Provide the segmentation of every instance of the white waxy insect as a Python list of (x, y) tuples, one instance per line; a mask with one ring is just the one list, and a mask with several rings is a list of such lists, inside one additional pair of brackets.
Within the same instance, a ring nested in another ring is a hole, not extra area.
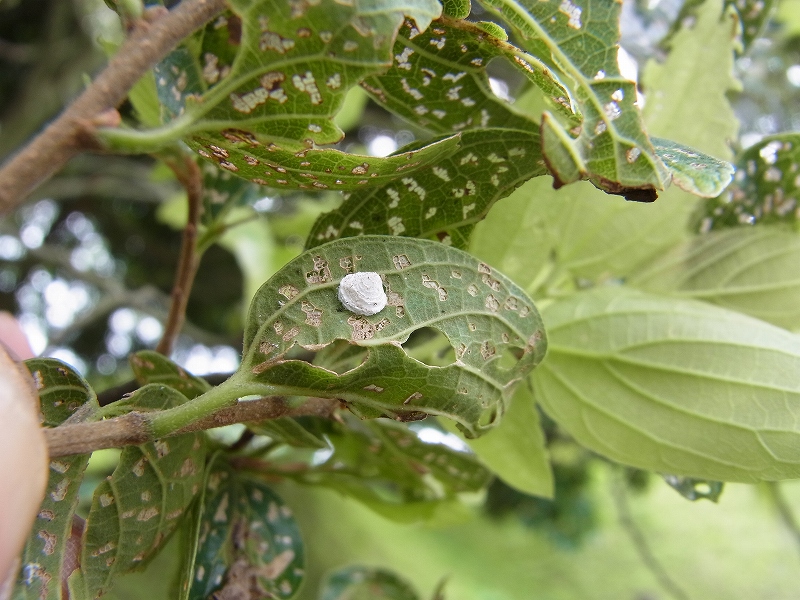
[(338, 297), (343, 306), (348, 310), (356, 314), (368, 316), (376, 314), (386, 307), (388, 300), (380, 276), (374, 272), (360, 272), (346, 275), (340, 282), (338, 290)]

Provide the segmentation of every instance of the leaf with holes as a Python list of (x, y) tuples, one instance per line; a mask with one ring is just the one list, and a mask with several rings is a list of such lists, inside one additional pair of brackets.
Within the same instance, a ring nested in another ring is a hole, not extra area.
[(666, 483), (680, 494), (689, 500), (694, 501), (701, 499), (707, 499), (717, 503), (723, 491), (724, 483), (717, 481), (711, 481), (686, 477), (679, 477), (672, 475), (664, 475), (663, 477)]
[(430, 166), (380, 187), (351, 193), (339, 208), (321, 216), (313, 226), (306, 243), (309, 249), (332, 239), (367, 234), (379, 234), (436, 239), (440, 239), (455, 247), (465, 248), (475, 223), (483, 218), (496, 201), (506, 196), (529, 178), (546, 173), (539, 150), (538, 133), (501, 129), (486, 129), (461, 132), (461, 148), (452, 155)]
[[(161, 548), (180, 523), (182, 517), (198, 491), (202, 482), (206, 448), (204, 433), (191, 433), (134, 447), (130, 446), (123, 450), (117, 467), (109, 479), (101, 483), (95, 491), (84, 534), (81, 567), (85, 594), (91, 598), (97, 598), (109, 591), (115, 577), (142, 568)], [(187, 398), (173, 388), (157, 384), (150, 384), (141, 388), (125, 401), (126, 406), (141, 411), (157, 411), (184, 403)]]
[(725, 229), (698, 236), (679, 245), (631, 277), (627, 282), (633, 287), (655, 293), (702, 300), (744, 313), (791, 330), (800, 329), (800, 274), (797, 267), (800, 263), (800, 236), (795, 232), (778, 225), (750, 228)]
[(242, 477), (227, 469), (220, 469), (211, 473), (208, 479), (204, 511), (201, 518), (200, 535), (189, 596), (190, 600), (205, 600), (210, 597), (219, 598), (240, 598), (251, 597), (288, 599), (296, 594), (304, 578), (304, 550), (300, 531), (291, 511), (269, 487), (259, 481)]
[(265, 147), (259, 140), (242, 131), (226, 130), (221, 139), (204, 133), (196, 135), (190, 145), (196, 149), (200, 155), (214, 161), (222, 168), (254, 183), (285, 189), (330, 190), (344, 191), (382, 185), (445, 159), (453, 154), (459, 147), (459, 135), (451, 136), (437, 140), (427, 145), (398, 153), (382, 158), (350, 154), (334, 149), (305, 148), (297, 151), (285, 149), (271, 143)]
[(800, 197), (800, 134), (789, 133), (766, 137), (758, 143), (744, 150), (736, 159), (737, 174), (732, 184), (719, 197), (707, 202), (699, 218), (698, 228), (702, 231), (745, 225), (779, 223), (797, 223), (800, 219), (800, 207), (797, 202)]
[(335, 571), (329, 574), (322, 583), (319, 600), (419, 600), (419, 596), (411, 584), (394, 572), (384, 569), (357, 565), (353, 565)]
[[(434, 0), (381, 0), (343, 5), (332, 0), (312, 3), (288, 3), (282, 0), (231, 0), (232, 13), (221, 16), (159, 68), (155, 78), (169, 113), (178, 115), (159, 130), (145, 131), (106, 130), (102, 134), (110, 146), (135, 150), (149, 149), (182, 138), (202, 155), (226, 169), (257, 183), (312, 187), (313, 182), (333, 187), (337, 179), (355, 184), (364, 177), (353, 178), (352, 171), (365, 161), (333, 150), (315, 150), (314, 145), (339, 142), (343, 134), (331, 119), (339, 110), (348, 90), (365, 77), (383, 71), (391, 65), (391, 52), (398, 29), (405, 16), (413, 18), (422, 31), (441, 12), (441, 5)], [(343, 162), (348, 178), (325, 172)]]
[[(353, 411), (366, 416), (390, 415), (396, 418), (418, 418), (426, 414), (440, 414), (456, 420), (460, 427), (473, 436), (496, 421), (504, 413), (505, 401), (515, 385), (544, 357), (546, 341), (538, 312), (522, 290), (501, 274), (466, 253), (436, 242), (383, 236), (364, 236), (335, 241), (308, 251), (287, 264), (259, 290), (251, 306), (244, 337), (244, 354), (241, 366), (232, 377), (214, 390), (214, 394), (309, 395), (343, 399)], [(369, 317), (348, 312), (337, 298), (337, 287), (343, 276), (355, 272), (372, 272), (380, 275), (389, 305)], [(365, 363), (342, 374), (285, 357), (293, 346), (318, 350), (339, 339), (370, 348)], [(455, 350), (456, 361), (445, 367), (431, 367), (409, 357), (401, 345), (413, 331), (427, 326), (443, 332)]]
[(394, 63), (386, 73), (368, 78), (361, 84), (376, 101), (392, 112), (429, 131), (440, 134), (476, 128), (507, 128), (527, 131), (538, 130), (538, 123), (514, 111), (510, 104), (496, 96), (491, 90), (486, 68), (490, 61), (498, 57), (505, 57), (536, 85), (547, 91), (547, 98), (552, 98), (554, 109), (563, 111), (566, 117), (573, 118), (568, 92), (556, 81), (552, 71), (542, 65), (532, 65), (516, 55), (522, 53), (515, 47), (493, 36), (474, 24), (450, 19), (435, 20), (426, 32), (420, 32), (413, 22), (407, 22), (400, 30), (394, 49)]
[(733, 178), (734, 168), (730, 163), (715, 158), (672, 141), (659, 138), (651, 138), (657, 156), (662, 160), (669, 170), (672, 176), (672, 181), (683, 190), (698, 196), (707, 198), (716, 197), (726, 188)]
[(655, 296), (620, 287), (606, 287), (584, 292), (551, 304), (544, 313), (550, 339), (547, 361), (533, 374), (534, 394), (546, 412), (580, 443), (616, 461), (649, 470), (708, 480), (749, 482), (800, 477), (800, 347), (797, 335), (744, 315), (699, 302)]
[[(21, 569), (13, 597), (16, 600), (60, 600), (62, 596), (61, 582), (65, 574), (68, 541), (72, 532), (73, 520), (77, 506), (79, 489), (90, 454), (56, 458), (50, 461), (50, 475), (44, 499), (21, 557)], [(25, 362), (35, 381), (39, 395), (44, 427), (56, 427), (80, 411), (88, 416), (98, 408), (96, 397), (88, 383), (69, 366), (55, 359), (35, 358)]]
[(546, 112), (541, 122), (542, 151), (557, 187), (581, 179), (587, 179), (604, 191), (622, 195), (631, 200), (652, 201), (669, 182), (669, 172), (657, 156), (644, 130), (640, 112), (636, 104), (636, 91), (634, 83), (621, 77), (617, 63), (620, 3), (603, 0), (546, 0), (481, 0), (482, 4), (495, 11), (510, 24), (519, 35), (524, 48), (563, 75), (562, 82), (568, 82), (578, 110), (583, 116), (583, 122), (578, 128), (559, 122), (558, 117)]
[[(178, 365), (160, 353), (148, 350), (142, 350), (130, 356), (129, 361), (135, 377), (140, 386), (144, 386), (148, 384), (160, 384), (168, 386), (180, 392), (189, 400), (209, 390), (212, 386), (201, 378), (191, 375)], [(139, 402), (134, 397), (133, 403)]]

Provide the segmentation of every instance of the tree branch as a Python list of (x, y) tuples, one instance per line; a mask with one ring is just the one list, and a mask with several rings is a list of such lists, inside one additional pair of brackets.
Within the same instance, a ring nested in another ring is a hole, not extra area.
[[(149, 427), (149, 413), (132, 412), (122, 416), (102, 421), (67, 424), (44, 430), (51, 458), (92, 452), (96, 450), (142, 444), (154, 440)], [(282, 397), (268, 397), (257, 400), (240, 402), (234, 406), (222, 409), (186, 427), (173, 432), (167, 437), (245, 422), (257, 422), (285, 417), (312, 416), (330, 418), (340, 403), (336, 400), (317, 398), (311, 398), (298, 407), (293, 407)]]
[(200, 218), (202, 211), (203, 181), (202, 174), (197, 164), (192, 158), (181, 156), (176, 163), (172, 160), (166, 161), (186, 190), (188, 206), (188, 219), (183, 231), (180, 255), (171, 296), (172, 300), (163, 335), (155, 350), (166, 356), (170, 355), (175, 341), (183, 325), (190, 293), (200, 262), (200, 256), (197, 252), (197, 237)]
[(169, 13), (160, 8), (149, 9), (137, 24), (119, 51), (91, 85), (54, 121), (29, 144), (0, 168), (0, 213), (5, 213), (14, 208), (41, 183), (50, 177), (72, 157), (83, 151), (97, 147), (97, 143), (90, 134), (95, 126), (113, 123), (113, 113), (139, 79), (183, 39), (224, 10), (226, 6), (225, 0), (185, 0)]

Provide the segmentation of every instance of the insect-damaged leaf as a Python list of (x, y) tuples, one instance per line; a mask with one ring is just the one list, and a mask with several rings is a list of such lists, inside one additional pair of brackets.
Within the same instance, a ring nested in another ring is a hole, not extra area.
[[(97, 598), (107, 592), (116, 576), (138, 569), (157, 553), (176, 528), (202, 483), (205, 454), (205, 439), (203, 433), (192, 433), (133, 447), (126, 447), (122, 452), (119, 463), (111, 477), (99, 485), (95, 491), (84, 534), (81, 568), (84, 589), (88, 597)], [(161, 410), (182, 404), (187, 398), (173, 388), (157, 384), (150, 384), (136, 391), (124, 404), (139, 411)]]
[[(331, 119), (341, 107), (346, 92), (365, 77), (389, 68), (394, 40), (405, 15), (413, 18), (423, 31), (442, 8), (436, 0), (382, 0), (344, 5), (328, 0), (317, 3), (288, 3), (281, 0), (237, 0), (230, 2), (233, 12), (220, 17), (160, 67), (156, 77), (162, 99), (176, 117), (160, 130), (122, 136), (130, 149), (141, 144), (158, 143), (181, 138), (205, 157), (240, 176), (263, 185), (303, 187), (353, 186), (375, 174), (381, 160), (349, 155), (333, 150), (315, 150), (314, 145), (338, 142), (343, 134)], [(358, 174), (365, 160), (372, 163), (372, 171)], [(389, 163), (383, 175), (394, 174), (398, 164)], [(114, 132), (110, 131), (107, 138), (113, 146)], [(424, 152), (414, 160), (424, 159)], [(341, 165), (341, 172), (331, 173)]]
[(548, 98), (555, 97), (561, 100), (553, 106), (572, 116), (567, 92), (556, 83), (550, 69), (536, 70), (529, 64), (515, 57), (516, 48), (492, 36), (472, 23), (444, 19), (432, 23), (428, 30), (422, 33), (409, 21), (401, 28), (394, 48), (394, 63), (386, 73), (368, 78), (361, 84), (376, 101), (392, 112), (429, 131), (441, 134), (476, 128), (508, 128), (526, 131), (538, 130), (538, 123), (514, 111), (510, 104), (496, 96), (491, 90), (486, 68), (489, 62), (496, 57), (506, 57), (538, 86), (547, 89)]
[(143, 386), (149, 384), (162, 384), (173, 388), (189, 399), (193, 398), (209, 390), (212, 386), (201, 378), (191, 375), (178, 365), (160, 353), (148, 350), (142, 350), (130, 356), (129, 361), (135, 377), (138, 383)]
[(800, 329), (800, 234), (779, 225), (724, 229), (697, 236), (680, 244), (633, 275), (627, 282), (631, 286), (654, 293), (702, 300), (741, 312), (791, 330)]
[(291, 511), (269, 487), (256, 480), (237, 476), (233, 471), (221, 469), (213, 472), (209, 476), (199, 531), (200, 535), (189, 596), (190, 600), (205, 600), (214, 594), (213, 598), (290, 598), (296, 594), (304, 578), (304, 549), (299, 529)]
[[(79, 489), (90, 454), (54, 458), (50, 462), (50, 475), (44, 498), (21, 558), (21, 569), (13, 597), (16, 600), (58, 600), (62, 598), (62, 580), (66, 566), (67, 544), (71, 534)], [(38, 388), (44, 427), (57, 427), (81, 409), (90, 411), (98, 408), (95, 394), (89, 385), (69, 366), (55, 359), (36, 358), (25, 361)]]
[(669, 183), (668, 171), (654, 152), (652, 145), (644, 131), (640, 112), (636, 104), (635, 84), (620, 76), (617, 61), (618, 28), (620, 3), (603, 0), (536, 0), (481, 0), (483, 4), (500, 14), (518, 32), (523, 47), (532, 54), (541, 58), (556, 72), (562, 72), (583, 120), (578, 130), (559, 122), (557, 117), (545, 112), (542, 119), (542, 152), (557, 186), (587, 178), (602, 190), (634, 200), (650, 201)]
[(680, 477), (672, 475), (663, 475), (663, 480), (680, 494), (689, 500), (694, 501), (701, 499), (707, 499), (713, 502), (717, 502), (723, 491), (724, 483), (717, 481), (711, 481), (686, 477)]
[[(502, 275), (467, 254), (436, 242), (381, 236), (364, 236), (335, 241), (308, 251), (292, 261), (260, 288), (251, 306), (245, 331), (243, 362), (239, 370), (225, 384), (237, 393), (311, 395), (344, 399), (352, 410), (365, 416), (390, 415), (397, 418), (418, 418), (428, 413), (449, 416), (472, 436), (493, 423), (504, 411), (505, 399), (516, 383), (544, 357), (546, 343), (538, 312), (523, 291)], [(339, 281), (351, 272), (374, 272), (381, 276), (390, 304), (374, 316), (350, 314), (336, 298)], [(371, 349), (363, 364), (341, 375), (305, 362), (287, 359), (286, 354), (295, 344), (308, 349), (319, 349), (340, 338)], [(401, 346), (413, 331), (427, 326), (443, 332), (453, 346), (457, 361), (445, 367), (430, 367), (409, 357)]]
[(475, 223), (483, 218), (496, 201), (506, 196), (529, 178), (547, 173), (541, 158), (537, 133), (505, 129), (467, 130), (461, 133), (461, 145), (458, 151), (430, 166), (380, 187), (351, 192), (338, 209), (322, 215), (313, 226), (306, 243), (309, 248), (337, 238), (365, 234), (380, 234), (448, 240), (454, 247), (465, 248)]
[(394, 572), (381, 568), (353, 565), (334, 571), (327, 576), (321, 587), (319, 600), (419, 600), (419, 596), (411, 584)]
[(795, 335), (766, 323), (704, 303), (654, 296), (619, 287), (594, 289), (551, 304), (544, 313), (550, 339), (548, 358), (533, 375), (534, 391), (543, 408), (580, 443), (614, 460), (641, 468), (707, 480), (748, 482), (800, 477), (800, 384), (796, 375), (800, 367), (800, 341)]
[(796, 223), (800, 217), (798, 202), (800, 195), (800, 134), (790, 133), (765, 137), (762, 141), (746, 149), (737, 157), (736, 164), (737, 173), (733, 183), (719, 197), (707, 202), (700, 217), (698, 228), (702, 231), (744, 225), (776, 223)]
[(695, 195), (708, 198), (718, 196), (732, 180), (734, 172), (733, 165), (702, 153), (697, 150), (683, 146), (672, 141), (658, 138), (651, 138), (656, 154), (664, 163), (671, 173), (673, 182), (682, 189)]

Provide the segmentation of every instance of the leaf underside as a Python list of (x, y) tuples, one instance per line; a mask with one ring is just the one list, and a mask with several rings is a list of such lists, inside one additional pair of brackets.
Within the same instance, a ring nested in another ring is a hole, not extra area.
[(384, 569), (358, 565), (354, 565), (334, 571), (328, 575), (322, 585), (320, 600), (420, 600), (418, 595), (411, 584), (394, 572)]
[(708, 480), (748, 482), (800, 477), (799, 427), (800, 395), (796, 374), (800, 368), (800, 342), (790, 333), (760, 321), (703, 303), (648, 295), (621, 288), (599, 288), (551, 305), (545, 313), (550, 341), (548, 359), (533, 375), (534, 391), (543, 408), (579, 442), (614, 460), (645, 469)]

